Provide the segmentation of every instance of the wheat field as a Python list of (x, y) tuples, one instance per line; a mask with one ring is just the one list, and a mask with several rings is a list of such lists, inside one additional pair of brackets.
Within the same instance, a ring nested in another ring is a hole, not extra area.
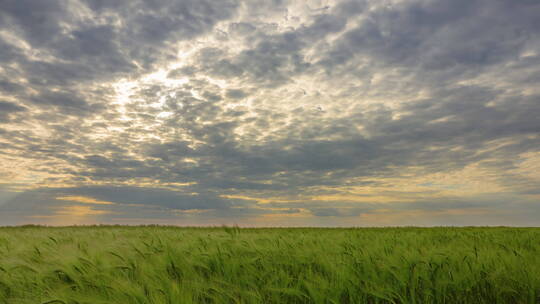
[(540, 303), (540, 228), (356, 228), (347, 229), (329, 228), (267, 228), (251, 229), (234, 227), (188, 228), (157, 226), (135, 226), (41, 227), (0, 227), (0, 303), (54, 303), (58, 304), (93, 303), (356, 303)]

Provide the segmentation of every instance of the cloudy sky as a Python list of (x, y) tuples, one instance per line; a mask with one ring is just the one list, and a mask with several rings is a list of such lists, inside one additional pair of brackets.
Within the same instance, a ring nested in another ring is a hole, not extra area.
[(143, 224), (279, 226), (496, 225), (540, 225), (540, 2), (536, 0), (316, 0), (312, 1), (168, 0), (1, 0), (0, 5), (0, 226), (33, 223), (53, 225), (108, 223)]

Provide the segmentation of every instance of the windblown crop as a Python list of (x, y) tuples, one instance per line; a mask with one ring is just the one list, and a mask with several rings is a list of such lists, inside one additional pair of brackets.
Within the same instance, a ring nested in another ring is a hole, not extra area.
[(461, 303), (540, 303), (540, 228), (391, 228), (323, 229), (316, 228), (280, 229), (201, 228), (96, 226), (55, 228), (36, 227), (0, 228), (0, 303), (182, 303)]

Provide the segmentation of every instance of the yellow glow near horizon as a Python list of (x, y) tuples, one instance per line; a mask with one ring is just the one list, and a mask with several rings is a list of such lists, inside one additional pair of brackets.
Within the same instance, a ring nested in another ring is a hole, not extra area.
[(111, 213), (111, 212), (103, 210), (96, 210), (89, 206), (85, 206), (76, 205), (72, 206), (65, 206), (58, 210), (55, 214), (58, 215), (65, 215), (79, 217), (89, 216), (92, 215), (107, 214)]
[(92, 206), (74, 205), (68, 206), (63, 206), (59, 208), (54, 208), (54, 214), (48, 215), (34, 215), (26, 217), (29, 218), (42, 221), (48, 225), (54, 226), (77, 225), (83, 225), (98, 224), (96, 216), (99, 215), (112, 214), (116, 212), (101, 210), (95, 210)]
[(74, 202), (86, 204), (103, 205), (114, 205), (115, 203), (108, 201), (104, 201), (95, 199), (90, 197), (80, 196), (65, 196), (61, 197), (56, 197), (57, 200), (61, 200)]

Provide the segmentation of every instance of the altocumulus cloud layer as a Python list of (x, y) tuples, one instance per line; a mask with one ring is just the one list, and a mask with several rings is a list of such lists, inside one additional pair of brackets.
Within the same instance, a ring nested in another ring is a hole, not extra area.
[(141, 1), (65, 0), (2, 0), (0, 8), (0, 225), (22, 224), (161, 223), (189, 225), (241, 224), (266, 226), (329, 225), (540, 225), (540, 3), (535, 0), (384, 0), (324, 1), (149, 0)]

